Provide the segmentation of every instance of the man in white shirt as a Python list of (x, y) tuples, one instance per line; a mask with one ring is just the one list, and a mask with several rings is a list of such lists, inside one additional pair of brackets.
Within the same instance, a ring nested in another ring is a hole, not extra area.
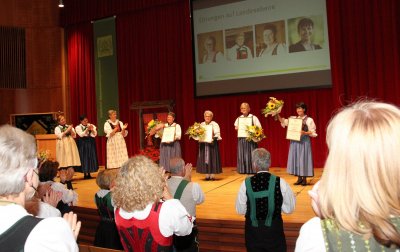
[(252, 153), (252, 162), (254, 171), (257, 172), (254, 176), (248, 177), (242, 182), (236, 201), (236, 210), (238, 214), (245, 215), (245, 240), (247, 251), (263, 251), (286, 252), (286, 242), (283, 227), (283, 222), (281, 212), (288, 213), (292, 213), (295, 206), (295, 198), (293, 192), (284, 179), (269, 173), (269, 169), (271, 162), (270, 154), (265, 148), (257, 148)]
[[(192, 216), (196, 216), (196, 205), (200, 204), (204, 202), (204, 194), (199, 184), (191, 181), (191, 176), (192, 164), (189, 163), (185, 165), (184, 159), (180, 158), (171, 158), (170, 163), (171, 178), (167, 182), (171, 194), (175, 199), (179, 199), (188, 212)], [(198, 251), (198, 246), (197, 237), (198, 231), (195, 222), (191, 234), (187, 236), (174, 236), (174, 246), (177, 251)]]

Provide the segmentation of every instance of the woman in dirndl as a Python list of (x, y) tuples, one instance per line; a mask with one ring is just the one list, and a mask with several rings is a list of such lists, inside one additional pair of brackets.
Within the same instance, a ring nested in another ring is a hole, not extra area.
[[(252, 151), (256, 149), (258, 146), (257, 142), (250, 140), (251, 141), (246, 140), (246, 137), (242, 137), (238, 135), (237, 158), (237, 172), (241, 174), (250, 174), (254, 173), (252, 166), (252, 160), (251, 155)], [(240, 107), (240, 112), (241, 110), (242, 115), (237, 118), (234, 124), (235, 130), (239, 131), (239, 122), (240, 118), (251, 118), (252, 124), (261, 128), (261, 124), (258, 118), (254, 115), (250, 114), (250, 107), (248, 103), (242, 103)]]
[(169, 112), (167, 116), (167, 122), (168, 123), (164, 124), (164, 128), (167, 127), (175, 127), (175, 140), (172, 142), (165, 142), (160, 144), (160, 166), (164, 168), (167, 172), (170, 172), (170, 165), (169, 163), (171, 158), (178, 157), (182, 157), (181, 152), (181, 147), (179, 141), (181, 138), (181, 129), (180, 125), (174, 122), (175, 118), (175, 113), (171, 112)]
[[(287, 172), (293, 175), (298, 176), (298, 180), (293, 185), (298, 185), (307, 186), (307, 177), (313, 177), (314, 175), (313, 160), (312, 155), (311, 142), (310, 137), (317, 137), (316, 126), (313, 119), (306, 114), (307, 110), (307, 106), (304, 102), (300, 102), (296, 104), (296, 108), (297, 116), (293, 116), (292, 118), (302, 119), (302, 128), (300, 141), (291, 140), (289, 150), (287, 165)], [(278, 118), (281, 123), (282, 127), (286, 127), (288, 124), (288, 119), (282, 118), (278, 113)]]
[(55, 127), (54, 133), (57, 137), (56, 148), (56, 159), (59, 164), (59, 170), (61, 182), (66, 184), (68, 189), (73, 189), (72, 184), (72, 179), (74, 172), (74, 168), (72, 167), (77, 167), (81, 166), (79, 154), (74, 138), (76, 138), (76, 133), (74, 129), (73, 125), (67, 125), (65, 117), (62, 115), (58, 115), (57, 120), (59, 125)]
[(89, 123), (88, 119), (86, 115), (81, 115), (79, 119), (80, 119), (80, 124), (74, 128), (79, 137), (77, 143), (78, 148), (81, 162), (81, 167), (80, 172), (84, 173), (84, 179), (88, 179), (92, 178), (90, 173), (98, 171), (98, 160), (97, 155), (95, 138), (97, 135), (97, 129), (95, 125)]
[(112, 169), (119, 168), (128, 160), (128, 156), (127, 149), (124, 137), (126, 137), (128, 133), (126, 129), (128, 125), (127, 123), (123, 124), (124, 123), (117, 119), (117, 112), (114, 110), (108, 110), (109, 119), (104, 123), (104, 131), (106, 135), (107, 139), (107, 164), (106, 169)]
[(205, 174), (205, 180), (215, 180), (215, 174), (219, 174), (222, 173), (222, 169), (219, 150), (219, 146), (218, 141), (222, 140), (220, 132), (220, 128), (218, 124), (214, 121), (212, 121), (213, 115), (212, 111), (208, 110), (204, 112), (204, 122), (201, 123), (202, 126), (211, 125), (212, 129), (212, 141), (211, 143), (199, 141), (199, 148), (196, 169), (197, 173)]

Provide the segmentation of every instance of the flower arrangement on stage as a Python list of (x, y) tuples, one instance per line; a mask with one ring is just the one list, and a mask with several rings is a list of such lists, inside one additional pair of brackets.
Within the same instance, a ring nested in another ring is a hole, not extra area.
[(189, 135), (189, 139), (192, 138), (195, 140), (198, 140), (204, 136), (205, 132), (205, 128), (199, 123), (195, 122), (193, 125), (188, 128), (185, 134), (188, 135)]
[(147, 125), (146, 136), (147, 134), (146, 139), (149, 136), (155, 135), (155, 137), (162, 137), (162, 130), (159, 130), (162, 128), (163, 124), (162, 122), (156, 119), (157, 120), (152, 119)]
[(275, 120), (277, 120), (277, 114), (279, 114), (283, 108), (284, 102), (283, 100), (279, 100), (274, 97), (270, 97), (270, 99), (266, 105), (266, 106), (262, 111), (263, 115), (264, 113), (266, 118), (269, 115), (274, 116)]
[(145, 148), (140, 150), (139, 154), (142, 155), (143, 155), (151, 159), (155, 162), (158, 163), (160, 154), (160, 150), (159, 149), (154, 147), (155, 146), (149, 146)]
[(248, 137), (245, 139), (250, 142), (251, 141), (258, 142), (267, 137), (265, 135), (263, 132), (263, 130), (262, 128), (258, 126), (253, 125), (251, 126), (247, 126), (246, 133), (247, 131)]

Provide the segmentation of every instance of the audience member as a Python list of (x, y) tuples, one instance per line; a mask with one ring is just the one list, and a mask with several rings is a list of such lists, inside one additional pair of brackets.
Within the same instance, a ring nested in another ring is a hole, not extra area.
[(257, 148), (252, 153), (253, 168), (256, 173), (254, 176), (248, 177), (242, 182), (236, 201), (236, 213), (245, 215), (245, 240), (247, 251), (261, 251), (286, 252), (286, 241), (283, 226), (283, 222), (281, 212), (288, 213), (292, 213), (295, 207), (295, 197), (290, 187), (283, 178), (274, 175), (269, 172), (269, 168), (271, 163), (270, 154), (265, 148)]
[[(184, 159), (180, 158), (173, 158), (170, 160), (170, 164), (171, 178), (167, 182), (168, 187), (170, 191), (174, 198), (179, 200), (186, 209), (191, 216), (196, 216), (196, 206), (204, 202), (204, 194), (199, 184), (191, 181), (192, 164), (189, 163), (185, 165)], [(191, 234), (187, 236), (178, 236), (174, 235), (174, 247), (176, 251), (198, 251), (199, 249), (197, 240), (198, 230), (195, 221)]]
[(74, 190), (65, 188), (64, 184), (54, 181), (57, 174), (57, 170), (60, 163), (48, 160), (47, 160), (42, 163), (39, 170), (39, 174), (40, 186), (44, 186), (49, 185), (52, 191), (57, 192), (61, 194), (61, 199), (58, 203), (56, 207), (60, 210), (61, 214), (65, 214), (71, 211), (70, 205), (75, 205), (78, 199), (78, 195)]
[(115, 223), (114, 214), (114, 208), (111, 197), (111, 189), (114, 185), (116, 176), (118, 171), (114, 169), (108, 169), (99, 172), (96, 179), (96, 182), (100, 189), (95, 195), (95, 202), (101, 219), (96, 231), (94, 243), (95, 246), (114, 249), (122, 250), (123, 248), (121, 243), (119, 234)]
[[(165, 171), (161, 172), (159, 166), (147, 157), (139, 155), (128, 160), (120, 169), (116, 179), (115, 187), (113, 189), (112, 196), (115, 206), (115, 221), (121, 237), (121, 241), (125, 251), (170, 251), (172, 248), (172, 238), (173, 234), (182, 236), (190, 234), (193, 226), (194, 217), (190, 216), (185, 208), (179, 200), (173, 199), (167, 188), (165, 178)], [(160, 199), (164, 199), (163, 203)]]
[(62, 218), (56, 217), (43, 219), (39, 219), (28, 214), (24, 208), (26, 200), (32, 198), (35, 192), (39, 182), (37, 171), (36, 143), (34, 137), (18, 129), (7, 125), (0, 126), (0, 249), (8, 251), (23, 251), (27, 252), (32, 251), (78, 251), (78, 247), (76, 241), (80, 228), (80, 222), (77, 222), (77, 217), (74, 213), (67, 214)]
[(320, 182), (316, 184), (310, 193), (313, 208), (318, 217), (314, 217), (302, 226), (296, 245), (296, 251), (400, 251), (400, 160), (398, 152), (400, 148), (400, 109), (396, 106), (380, 102), (366, 101), (360, 101), (342, 109), (338, 114), (333, 117), (328, 125), (326, 139), (329, 151)]

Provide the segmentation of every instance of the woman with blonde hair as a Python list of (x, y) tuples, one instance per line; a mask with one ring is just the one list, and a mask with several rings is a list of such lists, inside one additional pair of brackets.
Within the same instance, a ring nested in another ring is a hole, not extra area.
[(106, 148), (107, 154), (107, 159), (106, 168), (109, 169), (120, 168), (122, 164), (128, 160), (128, 155), (126, 143), (124, 138), (129, 134), (127, 130), (128, 124), (121, 121), (117, 119), (117, 112), (114, 110), (108, 110), (109, 119), (104, 123), (104, 131), (106, 135), (107, 139), (107, 144)]
[[(160, 172), (159, 166), (147, 157), (138, 155), (128, 160), (120, 169), (116, 179), (115, 187), (113, 188), (112, 197), (115, 207), (115, 221), (121, 237), (121, 241), (125, 251), (149, 251), (148, 247), (155, 251), (170, 251), (172, 248), (172, 235), (184, 236), (190, 234), (193, 226), (194, 217), (190, 216), (183, 205), (177, 199), (173, 199), (168, 190), (166, 184), (164, 172)], [(137, 236), (138, 233), (146, 237)]]
[(326, 136), (329, 153), (321, 180), (309, 193), (312, 199), (312, 206), (318, 216), (305, 223), (301, 229), (296, 245), (296, 251), (398, 251), (400, 244), (400, 161), (398, 153), (400, 146), (400, 110), (396, 106), (384, 103), (368, 101), (361, 101), (342, 109), (329, 123)]
[(68, 189), (73, 189), (72, 184), (72, 180), (74, 173), (74, 167), (78, 167), (81, 166), (80, 158), (77, 146), (75, 141), (76, 135), (73, 125), (68, 125), (67, 126), (65, 116), (61, 114), (57, 116), (57, 122), (60, 124), (55, 127), (54, 133), (57, 137), (56, 150), (56, 158), (59, 165), (59, 170), (61, 182), (66, 184)]

